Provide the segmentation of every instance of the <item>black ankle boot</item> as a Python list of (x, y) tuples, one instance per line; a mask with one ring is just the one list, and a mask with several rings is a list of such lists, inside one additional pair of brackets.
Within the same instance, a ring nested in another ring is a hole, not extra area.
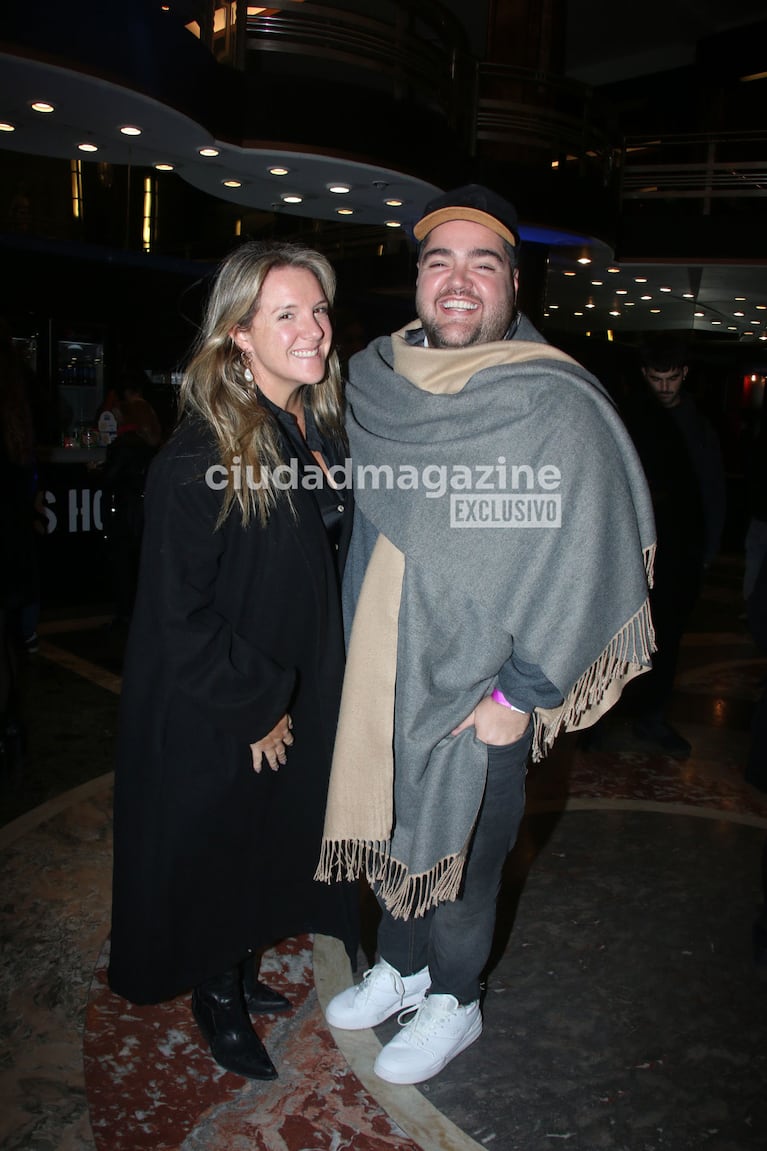
[(194, 988), (192, 995), (192, 1012), (216, 1062), (226, 1070), (250, 1079), (269, 1080), (277, 1078), (277, 1072), (267, 1052), (252, 1027), (246, 1011), (239, 968), (205, 981)]
[(242, 964), (242, 984), (246, 1008), (250, 1014), (275, 1013), (290, 1010), (292, 1005), (285, 996), (269, 987), (256, 977), (256, 960), (250, 955)]

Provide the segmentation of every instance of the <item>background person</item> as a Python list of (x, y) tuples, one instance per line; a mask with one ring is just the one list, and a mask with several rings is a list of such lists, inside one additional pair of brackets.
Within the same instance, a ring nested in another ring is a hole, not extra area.
[(744, 543), (744, 565), (743, 592), (744, 600), (748, 600), (752, 592), (763, 561), (767, 554), (767, 409), (763, 408), (759, 430), (747, 455), (745, 468), (747, 509), (748, 518)]
[(103, 531), (107, 552), (113, 603), (112, 627), (123, 627), (129, 623), (135, 601), (144, 518), (144, 496), (149, 466), (162, 440), (161, 425), (153, 407), (143, 398), (141, 380), (124, 370), (114, 391), (112, 411), (116, 424), (114, 438), (107, 444), (103, 461), (91, 466), (103, 490)]
[(319, 848), (344, 659), (338, 565), (345, 549), (345, 492), (301, 486), (282, 491), (269, 479), (276, 467), (295, 459), (299, 477), (344, 459), (342, 395), (329, 315), (336, 279), (325, 257), (304, 247), (247, 243), (222, 263), (213, 283), (200, 334), (182, 384), (179, 426), (150, 467), (138, 592), (125, 658), (116, 772), (113, 910), (109, 980), (113, 991), (136, 1003), (157, 1003), (192, 988), (192, 1011), (216, 1061), (228, 1070), (253, 1079), (272, 1079), (277, 1072), (251, 1025), (247, 1011), (286, 1009), (289, 1002), (255, 978), (251, 956), (285, 936), (316, 931), (339, 936), (356, 955), (357, 899), (352, 887), (323, 888), (311, 879)]
[(149, 445), (155, 448), (159, 447), (163, 439), (162, 425), (155, 409), (146, 397), (144, 391), (147, 383), (146, 374), (139, 369), (125, 365), (119, 372), (109, 405), (115, 416), (118, 425), (129, 426), (135, 429)]
[(115, 422), (115, 432), (106, 447), (103, 461), (89, 465), (103, 489), (103, 533), (106, 546), (113, 603), (110, 627), (120, 629), (129, 624), (136, 593), (144, 514), (144, 495), (149, 466), (163, 440), (162, 426), (155, 410), (143, 395), (145, 374), (126, 365), (121, 370), (116, 384), (105, 401), (102, 409), (111, 412)]
[[(745, 776), (746, 780), (761, 791), (767, 792), (767, 679), (761, 685), (759, 698), (756, 702), (752, 723), (749, 753)], [(767, 552), (762, 557), (759, 569), (754, 579), (746, 602), (749, 627), (761, 652), (767, 656)], [(758, 966), (767, 970), (767, 838), (763, 846), (761, 870), (763, 905), (753, 927), (754, 959)]]
[(689, 352), (684, 338), (663, 335), (645, 341), (639, 351), (641, 382), (629, 395), (621, 411), (638, 451), (650, 486), (657, 529), (657, 545), (651, 601), (657, 648), (651, 671), (632, 687), (635, 714), (634, 733), (680, 760), (691, 753), (691, 743), (668, 722), (667, 714), (672, 694), (682, 638), (700, 595), (704, 573), (719, 551), (725, 518), (725, 476), (720, 444), (715, 429), (685, 387), (689, 370)]
[[(617, 699), (624, 681), (648, 666), (652, 647), (647, 578), (655, 546), (650, 496), (632, 443), (606, 392), (583, 367), (547, 343), (517, 308), (519, 235), (515, 207), (489, 189), (472, 185), (436, 197), (414, 229), (419, 247), (415, 323), (373, 342), (350, 361), (348, 429), (353, 468), (388, 464), (394, 471), (442, 466), (453, 476), (482, 465), (526, 465), (562, 502), (557, 526), (470, 530), (451, 523), (453, 496), (431, 499), (414, 483), (385, 490), (357, 485), (352, 545), (343, 586), (352, 632), (318, 878), (329, 880), (365, 873), (381, 904), (378, 962), (359, 984), (335, 996), (325, 1012), (330, 1025), (349, 1029), (370, 1027), (411, 1005), (415, 1016), (376, 1058), (375, 1073), (391, 1083), (415, 1083), (431, 1078), (481, 1034), (480, 978), (491, 948), (502, 869), (523, 815), (528, 754), (542, 755), (561, 729), (588, 723)], [(520, 496), (499, 480), (496, 505), (501, 510)]]
[[(745, 541), (744, 596), (748, 626), (761, 652), (767, 656), (767, 430), (767, 416), (763, 411), (761, 431), (755, 442), (755, 449), (747, 472), (750, 516)], [(751, 726), (751, 740), (745, 770), (745, 780), (763, 792), (767, 792), (767, 676), (760, 683), (760, 694), (756, 701)], [(765, 960), (767, 960), (767, 886), (766, 882), (764, 925), (766, 931), (764, 943)], [(765, 875), (767, 878), (767, 847), (765, 857)]]
[(35, 530), (36, 448), (32, 413), (27, 392), (25, 365), (13, 342), (10, 329), (4, 319), (0, 319), (0, 773), (14, 781), (22, 768), (24, 735), (21, 711), (19, 664), (20, 646), (22, 642), (22, 615), (25, 605), (39, 601), (39, 570)]

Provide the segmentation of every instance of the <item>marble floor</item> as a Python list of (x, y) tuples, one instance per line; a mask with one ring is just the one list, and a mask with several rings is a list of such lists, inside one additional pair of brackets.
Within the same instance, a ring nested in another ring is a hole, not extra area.
[[(0, 1148), (40, 1151), (245, 1151), (469, 1151), (541, 1151), (565, 1147), (572, 1151), (764, 1151), (767, 1146), (767, 972), (753, 961), (752, 926), (762, 902), (761, 861), (767, 830), (767, 794), (743, 782), (751, 710), (767, 667), (747, 632), (740, 597), (741, 559), (724, 555), (712, 569), (682, 653), (671, 719), (693, 744), (692, 756), (682, 764), (635, 740), (620, 707), (611, 716), (597, 750), (585, 750), (573, 735), (562, 738), (546, 761), (530, 770), (526, 818), (505, 872), (494, 952), (486, 985), (483, 1036), (439, 1076), (418, 1088), (386, 1085), (371, 1072), (376, 1050), (394, 1033), (395, 1021), (359, 1034), (333, 1031), (325, 1024), (321, 1005), (351, 978), (348, 960), (336, 941), (322, 937), (288, 940), (265, 957), (265, 977), (292, 999), (292, 1012), (256, 1022), (281, 1073), (273, 1083), (249, 1083), (215, 1068), (195, 1030), (186, 996), (157, 1007), (136, 1008), (109, 993), (104, 976), (108, 953), (112, 766), (123, 637), (97, 612), (60, 609), (43, 615), (40, 651), (25, 662), (24, 691), (28, 741), (24, 771), (0, 780), (0, 1035)], [(367, 965), (374, 938), (374, 904), (363, 894), (366, 927), (358, 977)]]

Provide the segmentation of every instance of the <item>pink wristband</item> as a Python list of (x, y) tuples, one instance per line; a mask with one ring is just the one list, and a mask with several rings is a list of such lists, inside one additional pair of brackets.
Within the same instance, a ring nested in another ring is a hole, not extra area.
[(502, 706), (519, 713), (524, 714), (523, 710), (510, 703), (503, 694), (497, 687), (491, 695), (491, 699)]

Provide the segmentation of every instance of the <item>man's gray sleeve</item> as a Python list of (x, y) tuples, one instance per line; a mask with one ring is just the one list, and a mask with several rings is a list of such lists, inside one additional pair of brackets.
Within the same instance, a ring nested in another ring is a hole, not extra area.
[(513, 654), (500, 669), (498, 680), (498, 687), (508, 701), (521, 710), (527, 712), (532, 711), (535, 707), (550, 708), (559, 706), (564, 700), (558, 688), (549, 681), (538, 666), (524, 661)]

